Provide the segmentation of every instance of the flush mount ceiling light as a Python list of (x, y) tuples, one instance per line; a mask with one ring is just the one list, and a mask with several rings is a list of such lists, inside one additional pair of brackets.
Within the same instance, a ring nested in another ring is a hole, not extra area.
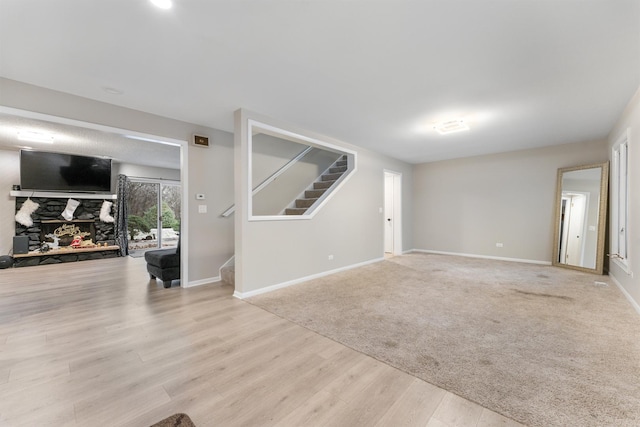
[(456, 119), (454, 120), (450, 120), (438, 123), (433, 127), (437, 132), (443, 135), (468, 130), (470, 129), (468, 125), (461, 119)]
[(18, 140), (25, 141), (33, 142), (50, 143), (54, 143), (54, 135), (50, 134), (43, 133), (31, 131), (24, 131), (22, 130), (17, 132), (17, 136)]
[(172, 6), (172, 1), (170, 0), (150, 0), (152, 4), (153, 4), (157, 7), (163, 9), (170, 9)]

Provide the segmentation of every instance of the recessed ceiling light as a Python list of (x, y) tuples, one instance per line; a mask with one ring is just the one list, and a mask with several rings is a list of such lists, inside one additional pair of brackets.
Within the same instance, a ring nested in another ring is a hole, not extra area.
[(18, 140), (25, 141), (34, 142), (49, 143), (53, 143), (55, 138), (54, 135), (50, 134), (43, 133), (31, 131), (24, 131), (22, 130), (17, 132), (17, 136)]
[(157, 7), (163, 9), (170, 9), (172, 6), (172, 1), (170, 0), (150, 0), (152, 4), (153, 4)]
[(450, 120), (438, 123), (433, 127), (438, 133), (443, 134), (448, 134), (462, 131), (469, 130), (469, 126), (461, 119), (456, 119), (454, 120)]
[(107, 93), (115, 95), (122, 95), (124, 92), (121, 90), (111, 87), (104, 87), (101, 89)]

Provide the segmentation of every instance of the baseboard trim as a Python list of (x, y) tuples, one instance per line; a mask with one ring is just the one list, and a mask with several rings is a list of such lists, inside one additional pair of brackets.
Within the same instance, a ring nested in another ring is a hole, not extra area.
[(626, 298), (630, 303), (639, 315), (640, 313), (640, 306), (626, 290), (624, 287), (614, 276), (609, 273), (609, 277), (617, 286), (621, 291)]
[(489, 256), (483, 255), (462, 253), (441, 251), (430, 250), (420, 249), (414, 249), (408, 252), (415, 252), (436, 254), (445, 255), (460, 256), (465, 257), (487, 259), (504, 261), (526, 263), (532, 264), (545, 265), (549, 266), (553, 263), (546, 261), (534, 260), (514, 258), (502, 257)]
[(381, 257), (355, 264), (311, 275), (285, 282), (273, 285), (253, 291), (243, 292), (234, 291), (233, 296), (239, 299), (243, 299), (254, 296), (270, 292), (287, 287), (299, 284), (310, 280), (319, 278), (340, 272), (371, 264), (378, 262), (383, 261), (384, 257)]
[(199, 286), (207, 284), (211, 284), (217, 282), (221, 282), (221, 278), (220, 276), (216, 276), (216, 277), (207, 278), (188, 282), (187, 286), (184, 287), (192, 287)]

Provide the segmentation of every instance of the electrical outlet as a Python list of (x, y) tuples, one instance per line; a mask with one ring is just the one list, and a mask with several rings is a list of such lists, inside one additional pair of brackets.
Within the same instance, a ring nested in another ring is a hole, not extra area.
[(505, 245), (502, 244), (504, 243), (498, 242), (496, 243), (496, 247), (501, 248)]
[(328, 255), (328, 260), (333, 260), (334, 256), (331, 254), (332, 255)]
[(207, 213), (207, 205), (198, 205), (198, 213)]

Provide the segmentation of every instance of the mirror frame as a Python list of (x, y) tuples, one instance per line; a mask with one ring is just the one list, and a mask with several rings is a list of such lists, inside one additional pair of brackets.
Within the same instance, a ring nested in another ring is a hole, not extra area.
[[(557, 172), (556, 195), (556, 204), (554, 224), (553, 253), (552, 265), (554, 266), (572, 269), (602, 275), (604, 268), (605, 238), (607, 219), (608, 184), (609, 174), (609, 162), (600, 163), (573, 167), (559, 168)], [(596, 260), (595, 269), (565, 264), (558, 262), (559, 252), (559, 226), (561, 213), (562, 195), (562, 181), (564, 173), (569, 172), (589, 169), (593, 168), (601, 168), (600, 191), (600, 197), (598, 211), (598, 221), (596, 253)]]

